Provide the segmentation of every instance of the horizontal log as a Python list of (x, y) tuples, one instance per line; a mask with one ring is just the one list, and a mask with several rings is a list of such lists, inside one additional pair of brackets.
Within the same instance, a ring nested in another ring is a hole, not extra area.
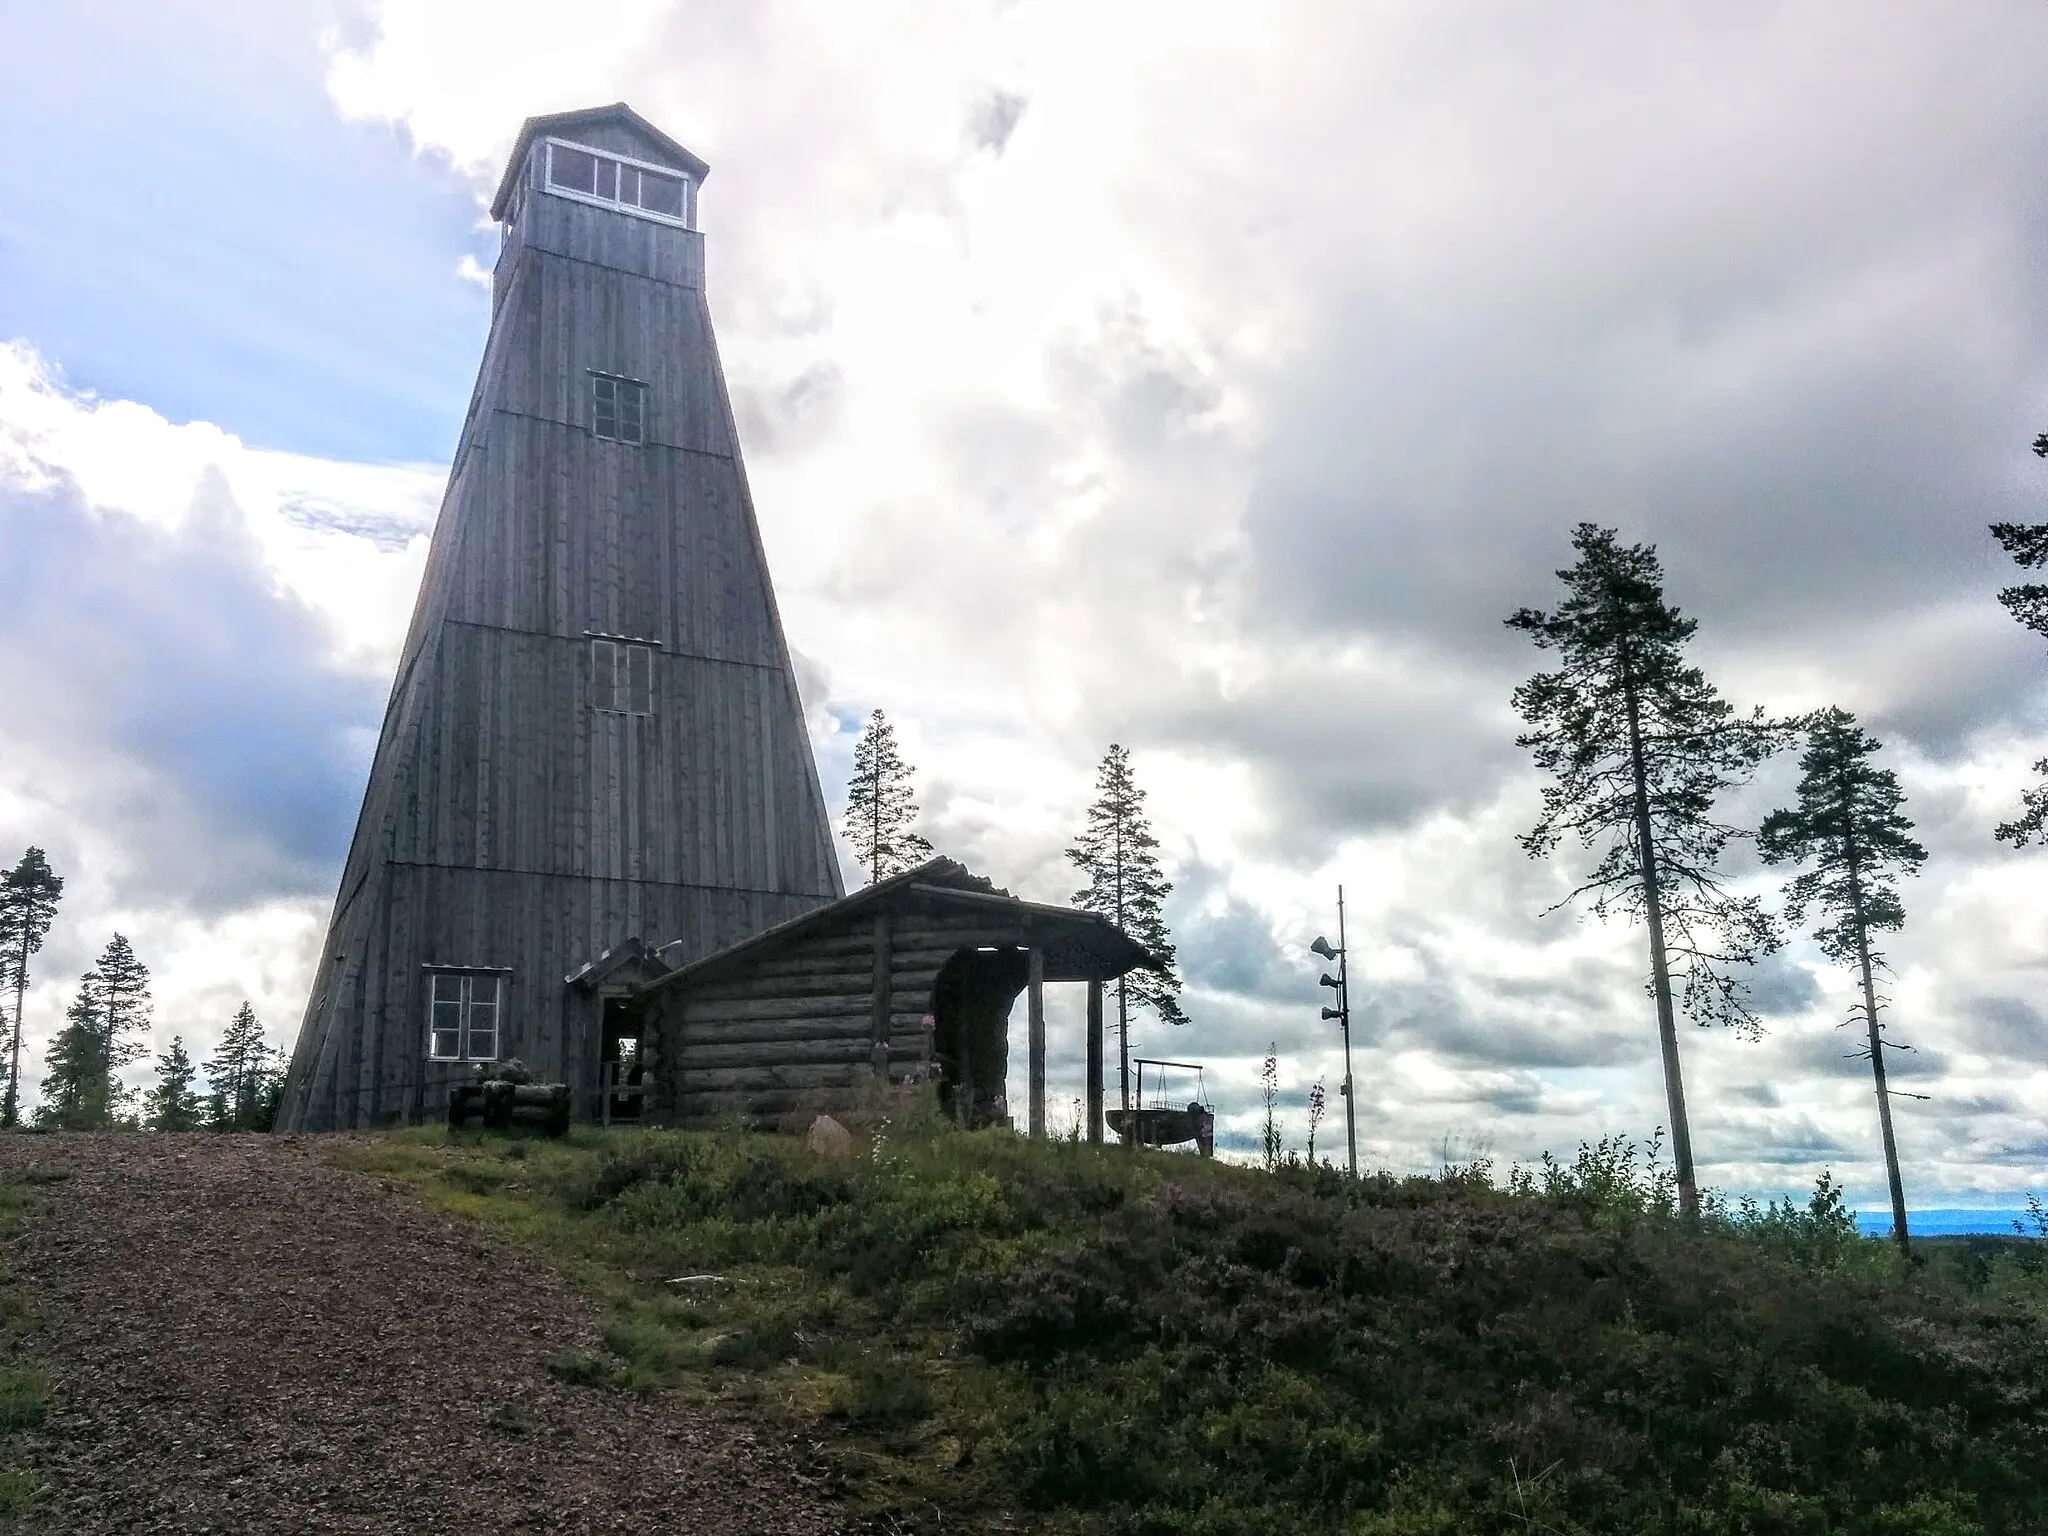
[(693, 1000), (684, 1015), (684, 1033), (704, 1022), (789, 1019), (834, 1019), (857, 1015), (865, 1019), (872, 1013), (872, 999), (867, 992), (836, 996), (767, 998), (755, 1000)]
[(869, 1020), (864, 1016), (845, 1016), (831, 1019), (774, 1020), (717, 1020), (691, 1021), (680, 1033), (668, 1037), (670, 1051), (685, 1051), (699, 1045), (808, 1040), (850, 1039), (869, 1039)]
[(856, 968), (790, 972), (771, 976), (735, 976), (715, 982), (680, 989), (691, 1003), (726, 1000), (745, 1000), (763, 997), (869, 993), (872, 985), (873, 971), (871, 965)]
[(825, 962), (843, 966), (851, 965), (857, 958), (872, 955), (873, 941), (871, 931), (840, 938), (808, 939), (787, 949), (779, 949), (739, 962), (749, 973), (765, 975), (786, 974)]
[(698, 1093), (798, 1091), (826, 1088), (851, 1088), (873, 1077), (864, 1060), (857, 1063), (735, 1067), (697, 1070), (680, 1075), (675, 1087), (684, 1100)]
[(872, 1042), (864, 1035), (837, 1039), (798, 1039), (775, 1042), (687, 1043), (674, 1055), (674, 1070), (685, 1079), (693, 1072), (710, 1068), (803, 1064), (847, 1064), (868, 1062)]

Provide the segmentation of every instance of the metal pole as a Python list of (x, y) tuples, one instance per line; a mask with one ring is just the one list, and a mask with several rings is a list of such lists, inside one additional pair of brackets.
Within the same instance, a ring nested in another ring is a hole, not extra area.
[(1343, 889), (1340, 884), (1338, 892), (1339, 939), (1339, 1005), (1345, 1057), (1344, 1091), (1347, 1127), (1347, 1145), (1350, 1176), (1355, 1180), (1358, 1174), (1355, 1127), (1355, 1097), (1350, 1048), (1348, 990), (1348, 939), (1346, 934)]

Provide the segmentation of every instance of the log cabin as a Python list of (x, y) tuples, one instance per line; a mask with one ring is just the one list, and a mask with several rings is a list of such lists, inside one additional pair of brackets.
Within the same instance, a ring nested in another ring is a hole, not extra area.
[(877, 1086), (932, 1079), (951, 1118), (969, 1128), (1011, 1124), (1007, 1023), (1020, 993), (1027, 997), (1026, 1131), (1046, 1136), (1044, 986), (1079, 982), (1087, 987), (1084, 1124), (1089, 1141), (1101, 1141), (1103, 1121), (1102, 1001), (1104, 984), (1155, 961), (1108, 919), (1071, 908), (1022, 901), (942, 856), (704, 957), (668, 969), (645, 945), (626, 945), (569, 980), (602, 996), (610, 1071), (606, 1081), (634, 1091), (609, 1097), (605, 1111), (691, 1128), (742, 1121), (764, 1128), (799, 1129), (818, 1113), (846, 1115), (873, 1104)]

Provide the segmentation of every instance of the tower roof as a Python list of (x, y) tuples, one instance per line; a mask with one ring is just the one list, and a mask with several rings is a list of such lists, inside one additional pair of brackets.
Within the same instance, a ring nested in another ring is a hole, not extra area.
[(524, 122), (512, 148), (490, 209), (492, 217), (501, 221), (530, 146), (536, 136), (572, 134), (576, 129), (599, 125), (622, 125), (646, 137), (700, 185), (708, 175), (708, 165), (625, 103), (616, 102), (606, 106), (529, 117)]

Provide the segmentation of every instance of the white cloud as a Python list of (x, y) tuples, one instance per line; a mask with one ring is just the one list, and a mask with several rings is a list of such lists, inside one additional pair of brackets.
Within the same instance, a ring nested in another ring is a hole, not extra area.
[(178, 1033), (201, 1055), (246, 997), (279, 1040), (294, 1031), (331, 877), (418, 576), (441, 471), (341, 463), (252, 450), (208, 423), (173, 424), (143, 406), (73, 393), (26, 344), (0, 346), (0, 683), (11, 703), (0, 767), (0, 852), (8, 863), (30, 842), (45, 848), (67, 887), (26, 1007), (25, 1088), (32, 1103), (41, 1043), (58, 1025), (72, 987), (113, 931), (125, 932), (154, 975), (158, 1042)]

